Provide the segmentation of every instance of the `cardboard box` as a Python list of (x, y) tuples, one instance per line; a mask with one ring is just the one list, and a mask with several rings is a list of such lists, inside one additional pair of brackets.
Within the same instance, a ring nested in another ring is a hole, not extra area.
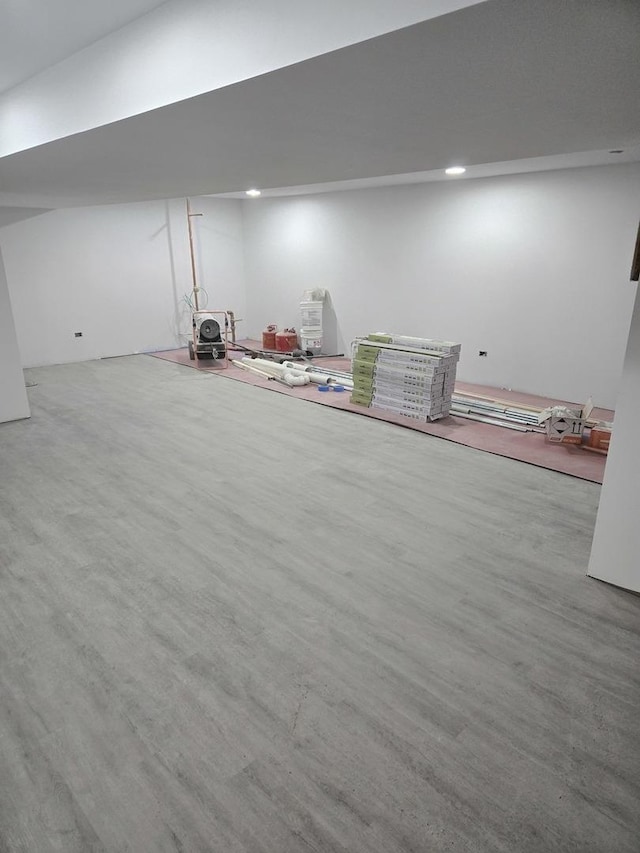
[(421, 373), (376, 371), (371, 378), (374, 384), (383, 384), (401, 388), (423, 389), (429, 391), (443, 390), (444, 386), (441, 376), (434, 376), (426, 375)]
[(448, 353), (459, 353), (461, 350), (461, 344), (448, 341), (441, 341), (433, 339), (405, 336), (386, 333), (376, 333), (368, 336), (368, 340), (375, 342), (394, 344), (420, 349), (427, 349), (433, 351), (438, 351)]
[(369, 363), (357, 360), (352, 363), (352, 371), (353, 375), (385, 376), (391, 379), (411, 378), (437, 381), (443, 384), (445, 374), (442, 367), (409, 362), (397, 362), (378, 361)]
[(401, 381), (414, 382), (422, 384), (444, 384), (444, 374), (436, 368), (411, 365), (391, 364), (380, 362), (371, 363), (355, 360), (352, 366), (352, 372), (354, 376), (362, 376), (388, 379), (390, 381)]
[(551, 416), (545, 423), (547, 440), (551, 442), (570, 444), (581, 444), (585, 424), (585, 420), (579, 417), (563, 416)]
[(608, 452), (612, 432), (611, 425), (601, 423), (591, 429), (588, 441), (588, 446), (593, 449), (596, 449), (600, 451)]
[(381, 393), (373, 393), (372, 402), (379, 402), (396, 406), (400, 409), (420, 410), (427, 413), (432, 409), (438, 408), (441, 411), (442, 405), (441, 400), (431, 400), (418, 397), (410, 398), (389, 394)]
[(392, 413), (396, 415), (401, 415), (405, 417), (411, 418), (417, 421), (426, 422), (427, 418), (424, 414), (411, 411), (406, 411), (400, 410), (396, 407), (378, 403), (371, 407), (373, 408)]
[(586, 422), (593, 408), (591, 397), (581, 409), (573, 409), (563, 406), (550, 407), (541, 412), (537, 422), (545, 425), (547, 440), (552, 443), (575, 444), (582, 444), (582, 438)]
[(373, 373), (376, 367), (376, 362), (356, 357), (351, 364), (351, 368), (352, 372)]
[(423, 401), (428, 404), (431, 401), (443, 399), (442, 389), (436, 389), (432, 390), (417, 388), (408, 388), (391, 385), (376, 383), (372, 388), (374, 395), (385, 396), (397, 399)]
[[(568, 434), (566, 433), (557, 438), (553, 429), (547, 435), (548, 441), (568, 445), (570, 444), (575, 445), (582, 445), (583, 439), (582, 431), (585, 425), (582, 422), (582, 427), (580, 433), (572, 434)], [(580, 422), (574, 420), (575, 427), (577, 429)]]
[(355, 353), (355, 358), (362, 361), (375, 362), (378, 356), (379, 348), (372, 346), (366, 346), (361, 344), (357, 346)]
[(363, 389), (365, 388), (369, 389), (373, 388), (374, 380), (372, 376), (368, 376), (364, 374), (354, 373), (353, 378), (354, 387)]
[(435, 420), (448, 414), (451, 407), (451, 398), (454, 388), (457, 363), (459, 359), (460, 345), (450, 342), (379, 333), (355, 340), (353, 348), (352, 368), (354, 387), (351, 400), (354, 404), (369, 406), (422, 420)]
[(368, 407), (371, 405), (372, 395), (369, 391), (369, 393), (355, 389), (354, 390), (350, 398), (350, 402), (358, 405), (362, 405)]
[(459, 358), (459, 353), (447, 353), (400, 346), (378, 342), (363, 341), (359, 340), (355, 345), (354, 357), (372, 360), (378, 359), (390, 361), (401, 360), (426, 364), (436, 364), (442, 366), (455, 366)]

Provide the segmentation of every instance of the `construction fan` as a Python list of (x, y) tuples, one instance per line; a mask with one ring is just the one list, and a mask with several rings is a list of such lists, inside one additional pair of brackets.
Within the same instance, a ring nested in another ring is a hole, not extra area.
[(226, 353), (225, 344), (222, 338), (222, 332), (220, 324), (213, 315), (202, 312), (194, 312), (192, 318), (193, 336), (188, 345), (190, 359), (223, 359)]

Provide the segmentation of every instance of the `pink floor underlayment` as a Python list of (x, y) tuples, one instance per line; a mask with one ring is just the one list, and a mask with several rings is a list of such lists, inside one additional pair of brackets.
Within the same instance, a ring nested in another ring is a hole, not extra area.
[[(348, 392), (319, 392), (315, 385), (290, 388), (248, 372), (231, 364), (226, 368), (210, 361), (190, 361), (187, 348), (151, 353), (153, 357), (162, 359), (283, 394), (391, 423), (481, 450), (598, 483), (602, 483), (607, 457), (575, 446), (550, 444), (543, 434), (518, 431), (452, 416), (430, 423), (424, 423), (398, 415), (351, 404)], [(556, 404), (576, 404), (526, 394), (456, 381), (456, 393), (474, 393), (542, 408)], [(346, 358), (321, 359), (318, 363), (327, 369), (350, 370), (350, 360)], [(593, 419), (613, 421), (613, 411), (594, 408)], [(243, 352), (232, 352), (231, 358), (242, 358)], [(251, 347), (256, 342), (242, 342)]]

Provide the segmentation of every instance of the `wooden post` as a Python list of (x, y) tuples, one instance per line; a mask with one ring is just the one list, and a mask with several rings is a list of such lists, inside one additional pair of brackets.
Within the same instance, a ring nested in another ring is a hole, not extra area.
[(203, 214), (192, 214), (191, 209), (190, 200), (187, 196), (186, 201), (186, 210), (188, 229), (192, 277), (194, 301), (196, 311), (199, 310), (199, 290), (197, 282), (197, 277), (194, 250), (193, 233), (191, 220), (192, 216), (198, 216)]

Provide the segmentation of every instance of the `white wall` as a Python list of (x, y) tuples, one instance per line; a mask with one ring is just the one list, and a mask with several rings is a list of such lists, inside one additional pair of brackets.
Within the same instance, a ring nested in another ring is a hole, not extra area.
[(1, 251), (0, 252), (0, 423), (29, 417), (30, 413), (14, 325), (11, 306)]
[(0, 96), (0, 156), (4, 156), (245, 80), (303, 60), (480, 2), (475, 0), (352, 0), (346, 4), (341, 0), (269, 0), (172, 0)]
[[(25, 366), (68, 362), (176, 347), (182, 342), (178, 330), (189, 331), (189, 318), (180, 299), (192, 289), (184, 201), (177, 201), (58, 210), (0, 229), (0, 246), (3, 251), (21, 355)], [(205, 215), (193, 219), (198, 257), (199, 282), (209, 290), (211, 307), (231, 308), (244, 317), (245, 307), (240, 201), (207, 199), (193, 200), (193, 210)], [(83, 331), (83, 338), (74, 338), (75, 331)]]
[[(592, 394), (597, 405), (614, 406), (633, 305), (633, 289), (628, 285), (629, 255), (640, 213), (640, 163), (612, 166), (284, 198), (243, 201), (249, 332), (255, 336), (268, 322), (299, 325), (297, 305), (303, 290), (314, 286), (330, 289), (338, 330), (329, 329), (328, 347), (346, 348), (355, 335), (381, 329), (460, 341), (464, 345), (458, 376), (463, 379), (580, 402)], [(488, 350), (487, 358), (478, 357), (478, 350)]]
[(640, 525), (638, 521), (640, 505), (640, 454), (638, 450), (638, 437), (640, 426), (640, 297), (637, 297), (625, 362), (621, 389), (617, 406), (615, 422), (598, 512), (588, 574), (593, 577), (640, 593)]
[[(200, 282), (210, 293), (210, 307), (229, 308), (245, 319), (239, 334), (256, 337), (267, 322), (299, 326), (298, 303), (303, 290), (317, 285), (330, 289), (332, 304), (325, 322), (327, 348), (344, 350), (355, 335), (380, 328), (458, 340), (464, 344), (459, 378), (579, 402), (591, 394), (599, 405), (615, 405), (633, 303), (633, 287), (628, 283), (629, 255), (640, 213), (640, 163), (616, 166), (286, 198), (247, 200), (202, 198), (193, 200), (195, 237)], [(181, 343), (176, 331), (189, 329), (180, 299), (192, 287), (183, 200), (53, 211), (0, 229), (0, 247), (3, 251), (23, 365), (31, 366), (175, 347)], [(488, 350), (488, 358), (478, 358), (479, 349)]]

